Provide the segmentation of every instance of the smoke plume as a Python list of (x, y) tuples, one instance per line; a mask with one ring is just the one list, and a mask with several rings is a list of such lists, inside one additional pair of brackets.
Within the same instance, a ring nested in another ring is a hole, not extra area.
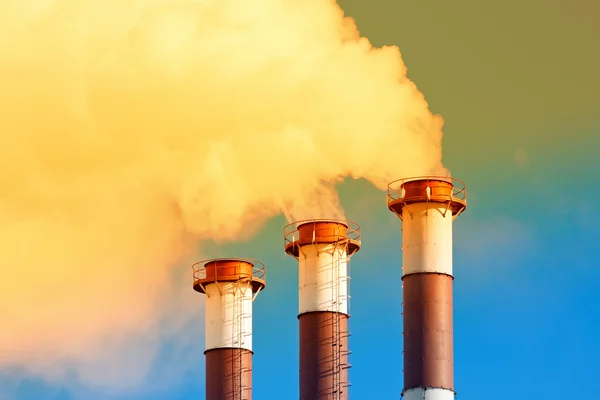
[[(113, 384), (109, 365), (118, 366), (119, 354), (140, 336), (149, 343), (141, 363), (150, 363), (161, 317), (177, 308), (162, 304), (166, 293), (172, 293), (173, 268), (195, 252), (202, 239), (235, 240), (256, 230), (269, 217), (283, 213), (290, 219), (343, 216), (334, 186), (342, 177), (364, 178), (383, 189), (389, 180), (401, 177), (446, 172), (441, 163), (442, 118), (431, 113), (423, 96), (407, 77), (398, 47), (374, 48), (333, 0), (104, 0), (1, 0), (0, 5), (0, 239), (0, 367), (18, 367), (57, 378), (74, 369), (85, 383)], [(187, 280), (178, 290), (191, 291)], [(140, 377), (126, 376), (132, 382)]]

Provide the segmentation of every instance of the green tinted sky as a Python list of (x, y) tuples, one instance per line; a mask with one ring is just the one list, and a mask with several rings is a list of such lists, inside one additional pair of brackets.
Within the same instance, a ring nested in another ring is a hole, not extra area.
[(579, 0), (567, 1), (548, 0), (456, 1), (341, 0), (340, 4), (347, 14), (355, 18), (362, 34), (370, 39), (375, 46), (390, 44), (399, 46), (411, 77), (425, 95), (433, 111), (443, 114), (445, 121), (444, 160), (456, 175), (466, 168), (477, 166), (481, 174), (511, 162), (518, 148), (524, 148), (532, 163), (553, 164), (559, 169), (570, 163), (569, 159), (584, 152), (596, 152), (600, 146), (598, 136), (600, 74), (600, 2)]

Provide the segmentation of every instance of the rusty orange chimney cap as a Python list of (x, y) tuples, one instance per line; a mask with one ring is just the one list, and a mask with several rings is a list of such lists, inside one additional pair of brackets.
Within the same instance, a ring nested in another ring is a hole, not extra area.
[(220, 283), (246, 281), (250, 283), (254, 293), (265, 288), (266, 284), (266, 268), (264, 264), (257, 260), (249, 258), (219, 258), (195, 262), (192, 267), (194, 280), (193, 289), (204, 294), (206, 285), (213, 283)]
[(388, 191), (387, 200), (389, 209), (396, 214), (401, 217), (403, 208), (407, 205), (418, 203), (434, 203), (445, 204), (455, 217), (466, 209), (466, 185), (461, 181), (455, 178), (444, 176), (424, 176), (420, 177), (407, 178), (394, 181), (388, 185)]
[(284, 247), (287, 254), (298, 257), (300, 247), (313, 244), (327, 244), (342, 243), (348, 245), (348, 254), (351, 255), (360, 249), (360, 227), (354, 222), (347, 220), (325, 219), (315, 219), (311, 220), (304, 220), (295, 222), (288, 225), (284, 228)]

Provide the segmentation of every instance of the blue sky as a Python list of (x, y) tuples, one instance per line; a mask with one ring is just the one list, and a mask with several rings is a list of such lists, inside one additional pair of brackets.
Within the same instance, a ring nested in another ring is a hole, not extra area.
[[(592, 251), (597, 236), (593, 209), (565, 210), (562, 204), (543, 202), (538, 211), (527, 212), (538, 200), (524, 201), (523, 218), (503, 205), (503, 199), (498, 198), (495, 203), (498, 213), (492, 215), (474, 201), (466, 212), (455, 220), (455, 274), (454, 309), (456, 390), (460, 399), (479, 399), (485, 391), (487, 400), (503, 399), (509, 395), (524, 399), (538, 396), (548, 399), (563, 398), (561, 388), (574, 386), (579, 382), (593, 381), (596, 368), (595, 354), (600, 351), (597, 339), (600, 323), (596, 306), (598, 299), (596, 284), (598, 276)], [(351, 376), (353, 399), (397, 398), (402, 388), (402, 336), (400, 274), (400, 221), (385, 208), (385, 196), (365, 183), (349, 181), (342, 185), (341, 192), (348, 216), (360, 215), (364, 247), (352, 260), (352, 367)], [(294, 398), (297, 394), (297, 278), (294, 260), (284, 255), (281, 246), (282, 218), (273, 219), (253, 240), (242, 244), (208, 247), (207, 252), (241, 254), (250, 253), (262, 259), (269, 269), (269, 286), (255, 301), (254, 397), (263, 399)], [(129, 396), (102, 393), (86, 394), (85, 398), (138, 399), (189, 399), (203, 396), (203, 358), (198, 356), (197, 362), (164, 390), (149, 394), (134, 393)], [(19, 384), (13, 399), (71, 399), (68, 390), (31, 378)], [(177, 367), (178, 357), (171, 352), (177, 345), (165, 343), (162, 353), (155, 362), (160, 372)], [(474, 186), (469, 188), (475, 199), (486, 188)], [(578, 185), (575, 181), (573, 189), (584, 189), (585, 183)], [(190, 347), (203, 347), (200, 339)], [(352, 200), (361, 196), (362, 202)]]

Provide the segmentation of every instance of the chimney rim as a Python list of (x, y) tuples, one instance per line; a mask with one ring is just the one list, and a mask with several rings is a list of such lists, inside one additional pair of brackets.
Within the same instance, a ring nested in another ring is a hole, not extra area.
[(432, 203), (445, 204), (455, 218), (466, 209), (467, 203), (466, 184), (462, 181), (456, 178), (449, 176), (420, 176), (398, 179), (388, 183), (387, 198), (388, 209), (402, 219), (402, 211), (405, 206), (417, 203)]
[[(224, 257), (208, 259), (196, 262), (192, 265), (193, 277), (193, 289), (200, 293), (206, 294), (205, 286), (214, 283), (222, 283), (245, 282), (251, 285), (253, 293), (257, 293), (266, 287), (266, 267), (264, 263), (254, 258), (246, 258)], [(220, 277), (218, 271), (223, 271)]]
[[(349, 258), (361, 248), (361, 238), (360, 227), (356, 222), (346, 219), (331, 219), (322, 218), (318, 219), (308, 219), (295, 221), (289, 224), (284, 227), (284, 249), (285, 253), (298, 259), (300, 247), (312, 244), (338, 244), (347, 245), (347, 254)], [(316, 234), (318, 227), (323, 228), (328, 225), (334, 225), (343, 227), (343, 230), (331, 229), (333, 234), (317, 236)], [(300, 232), (301, 228), (313, 223), (315, 227), (311, 239), (303, 238)]]

